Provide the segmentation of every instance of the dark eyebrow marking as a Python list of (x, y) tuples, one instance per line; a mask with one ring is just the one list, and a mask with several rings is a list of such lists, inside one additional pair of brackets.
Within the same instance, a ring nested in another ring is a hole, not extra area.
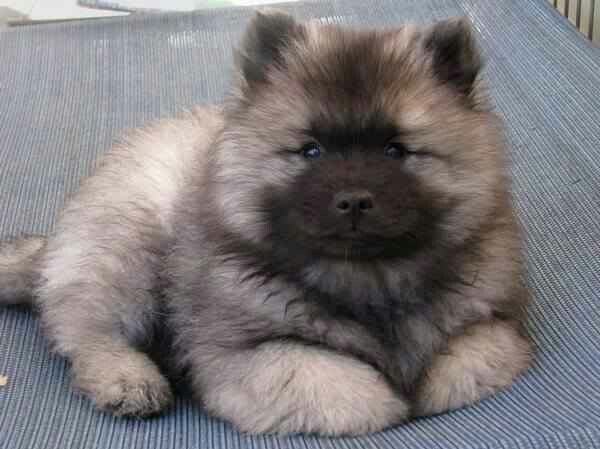
[(404, 133), (394, 124), (388, 120), (382, 120), (380, 116), (369, 117), (365, 122), (364, 117), (358, 116), (347, 118), (342, 121), (334, 121), (325, 119), (321, 120), (314, 120), (308, 129), (303, 130), (303, 133), (314, 138), (325, 145), (343, 146), (356, 144), (367, 145), (379, 145), (384, 144), (395, 138), (399, 138)]

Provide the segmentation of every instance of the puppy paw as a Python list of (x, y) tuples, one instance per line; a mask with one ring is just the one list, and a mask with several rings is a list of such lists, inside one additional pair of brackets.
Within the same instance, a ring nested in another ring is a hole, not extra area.
[(141, 417), (156, 414), (168, 406), (172, 401), (172, 394), (167, 381), (161, 375), (161, 378), (131, 379), (120, 379), (108, 384), (104, 384), (95, 394), (93, 398), (98, 408), (102, 410), (117, 416), (134, 416)]
[(357, 360), (321, 349), (292, 344), (266, 344), (253, 356), (231, 364), (229, 368), (244, 373), (244, 378), (238, 379), (233, 378), (227, 379), (206, 389), (205, 403), (212, 412), (233, 422), (238, 429), (251, 433), (274, 433), (285, 434), (301, 432), (328, 435), (355, 435), (379, 431), (405, 420), (409, 414), (409, 405), (394, 392), (382, 375), (373, 368)]
[(417, 393), (413, 411), (414, 416), (433, 415), (474, 403), (510, 386), (516, 377), (529, 366), (531, 355), (529, 343), (510, 324), (499, 322), (474, 325), (464, 334), (450, 340), (447, 352), (436, 357), (426, 373)]
[(113, 365), (98, 366), (98, 360), (87, 361), (76, 366), (74, 376), (74, 385), (76, 389), (91, 399), (99, 410), (118, 416), (128, 416), (143, 417), (155, 414), (169, 406), (174, 399), (168, 382), (160, 372), (154, 363), (144, 355), (136, 353), (132, 356), (126, 356), (120, 361), (113, 361)]

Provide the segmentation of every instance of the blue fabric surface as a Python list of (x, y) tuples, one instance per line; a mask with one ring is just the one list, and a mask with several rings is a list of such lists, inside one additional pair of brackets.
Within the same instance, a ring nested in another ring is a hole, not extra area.
[[(472, 21), (488, 62), (486, 74), (498, 112), (506, 120), (516, 203), (525, 232), (527, 251), (527, 280), (535, 300), (529, 312), (529, 331), (537, 349), (535, 365), (514, 387), (478, 405), (441, 416), (420, 420), (381, 433), (359, 438), (330, 439), (307, 436), (283, 437), (242, 435), (220, 420), (207, 417), (200, 409), (182, 397), (166, 415), (146, 420), (116, 418), (96, 412), (88, 401), (69, 390), (66, 362), (49, 354), (36, 319), (27, 309), (0, 309), (0, 375), (8, 376), (8, 384), (0, 389), (0, 449), (106, 448), (117, 449), (267, 448), (378, 449), (393, 448), (528, 449), (532, 448), (583, 449), (600, 447), (600, 53), (543, 0), (334, 0), (282, 5), (299, 16), (364, 26), (397, 24), (409, 20), (424, 22), (448, 16), (465, 15)], [(21, 233), (46, 233), (51, 230), (61, 204), (93, 168), (96, 159), (122, 131), (201, 102), (220, 101), (227, 86), (231, 46), (236, 42), (250, 13), (246, 8), (185, 14), (168, 14), (13, 28), (0, 32), (0, 238)]]

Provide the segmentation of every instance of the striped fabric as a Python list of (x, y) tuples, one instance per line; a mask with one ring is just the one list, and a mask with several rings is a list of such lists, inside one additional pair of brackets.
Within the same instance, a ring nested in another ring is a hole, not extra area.
[[(514, 174), (514, 193), (527, 244), (527, 281), (535, 298), (529, 314), (529, 330), (537, 348), (536, 365), (510, 389), (476, 406), (437, 417), (419, 420), (381, 433), (359, 438), (328, 439), (311, 436), (279, 437), (242, 435), (220, 420), (207, 417), (200, 408), (182, 398), (166, 415), (146, 420), (116, 418), (96, 412), (88, 401), (70, 391), (65, 361), (49, 355), (35, 317), (25, 309), (0, 310), (0, 374), (8, 377), (8, 383), (0, 389), (0, 449), (53, 449), (76, 448), (145, 449), (240, 448), (265, 449), (383, 449), (400, 448), (477, 449), (586, 449), (600, 447), (600, 53), (544, 0), (334, 0), (321, 2), (291, 3), (281, 6), (302, 17), (319, 17), (325, 21), (377, 26), (461, 15), (471, 18), (488, 61), (486, 72), (499, 113), (505, 118)], [(123, 129), (139, 126), (151, 119), (172, 114), (195, 103), (220, 101), (226, 88), (231, 46), (238, 38), (250, 11), (243, 8), (182, 14), (162, 14), (7, 29), (0, 33), (0, 238), (19, 233), (45, 233), (51, 230), (61, 204)]]

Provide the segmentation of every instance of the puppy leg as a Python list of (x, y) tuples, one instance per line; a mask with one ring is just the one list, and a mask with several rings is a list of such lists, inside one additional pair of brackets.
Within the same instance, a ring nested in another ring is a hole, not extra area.
[(152, 294), (158, 268), (157, 257), (133, 237), (126, 241), (114, 241), (105, 245), (94, 239), (72, 239), (64, 242), (53, 240), (49, 242), (50, 252), (42, 258), (41, 276), (43, 280), (37, 291), (37, 298), (46, 332), (55, 351), (70, 360), (73, 385), (92, 400), (99, 409), (118, 415), (144, 416), (158, 412), (172, 401), (170, 386), (153, 361), (139, 349), (151, 342), (157, 317), (161, 316), (157, 300)]
[(254, 350), (232, 353), (213, 358), (214, 362), (203, 367), (202, 377), (195, 379), (203, 392), (203, 400), (208, 409), (215, 414), (231, 421), (241, 430), (253, 433), (270, 432), (284, 433), (305, 432), (316, 432), (329, 435), (358, 434), (377, 431), (398, 423), (405, 419), (409, 412), (407, 403), (394, 392), (380, 373), (371, 367), (355, 359), (317, 347), (288, 342), (265, 343)]
[(445, 353), (437, 355), (428, 369), (416, 396), (414, 415), (421, 416), (435, 414), (477, 402), (510, 385), (516, 377), (528, 367), (530, 360), (530, 345), (519, 333), (513, 324), (496, 320), (488, 323), (477, 324), (468, 329), (466, 333), (452, 338)]

